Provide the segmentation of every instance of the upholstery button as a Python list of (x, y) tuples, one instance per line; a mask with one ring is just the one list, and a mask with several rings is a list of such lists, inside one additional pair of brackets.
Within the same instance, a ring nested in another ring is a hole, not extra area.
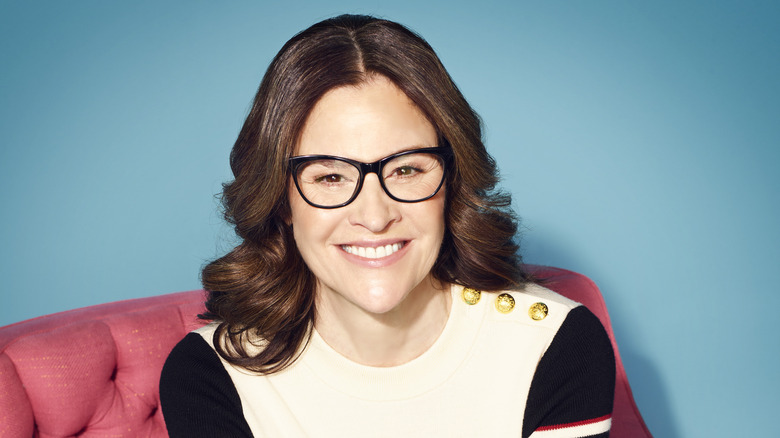
[(462, 297), (465, 302), (470, 305), (474, 305), (478, 303), (481, 297), (481, 292), (477, 290), (469, 288), (464, 288), (462, 291)]
[(496, 309), (501, 313), (505, 314), (509, 313), (514, 309), (515, 305), (515, 300), (510, 294), (506, 293), (502, 293), (496, 298), (495, 305)]
[(528, 313), (531, 318), (536, 321), (540, 321), (544, 319), (548, 315), (549, 311), (548, 307), (545, 303), (537, 302), (530, 306)]

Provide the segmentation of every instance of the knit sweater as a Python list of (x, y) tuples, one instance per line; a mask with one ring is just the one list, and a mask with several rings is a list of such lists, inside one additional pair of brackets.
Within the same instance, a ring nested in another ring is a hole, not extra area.
[[(279, 373), (261, 376), (233, 366), (219, 357), (212, 347), (213, 323), (187, 335), (173, 350), (163, 369), (160, 390), (163, 411), (170, 437), (521, 437), (525, 438), (608, 437), (615, 379), (614, 356), (609, 338), (597, 318), (582, 306), (540, 286), (528, 285), (524, 290), (482, 294), (474, 305), (474, 292), (455, 284), (451, 289), (453, 303), (447, 323), (437, 341), (422, 356), (396, 367), (371, 367), (352, 362), (334, 350), (314, 331), (311, 341), (295, 364)], [(532, 319), (530, 309), (537, 309)]]

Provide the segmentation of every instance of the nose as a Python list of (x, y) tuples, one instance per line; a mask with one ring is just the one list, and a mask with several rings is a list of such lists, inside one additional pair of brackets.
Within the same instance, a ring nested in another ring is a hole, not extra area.
[(398, 202), (393, 200), (385, 193), (380, 184), (378, 177), (375, 172), (366, 176), (361, 190), (356, 199), (345, 208), (350, 208), (350, 224), (361, 226), (374, 233), (378, 233), (384, 231), (393, 223), (400, 219), (400, 212), (398, 206)]

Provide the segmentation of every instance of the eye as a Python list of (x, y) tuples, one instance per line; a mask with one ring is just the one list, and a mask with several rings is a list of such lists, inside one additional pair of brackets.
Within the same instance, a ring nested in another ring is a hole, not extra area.
[(343, 186), (353, 184), (359, 176), (359, 171), (351, 165), (338, 160), (323, 159), (310, 162), (306, 166), (299, 169), (298, 180), (300, 183), (326, 187), (333, 189)]
[(336, 174), (330, 174), (326, 175), (320, 176), (314, 179), (315, 183), (326, 184), (336, 184), (345, 182), (348, 179), (344, 175)]
[(407, 165), (403, 165), (405, 166), (400, 166), (394, 169), (390, 174), (390, 176), (403, 177), (410, 177), (422, 172), (422, 170), (413, 166)]

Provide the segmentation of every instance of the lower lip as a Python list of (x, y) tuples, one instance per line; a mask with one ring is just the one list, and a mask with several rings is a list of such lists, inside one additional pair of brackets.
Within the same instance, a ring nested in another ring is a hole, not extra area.
[(359, 255), (351, 254), (343, 250), (339, 244), (338, 248), (341, 254), (348, 260), (353, 263), (367, 267), (378, 268), (385, 267), (391, 265), (404, 256), (412, 241), (406, 241), (401, 249), (386, 257), (376, 259), (361, 257)]

